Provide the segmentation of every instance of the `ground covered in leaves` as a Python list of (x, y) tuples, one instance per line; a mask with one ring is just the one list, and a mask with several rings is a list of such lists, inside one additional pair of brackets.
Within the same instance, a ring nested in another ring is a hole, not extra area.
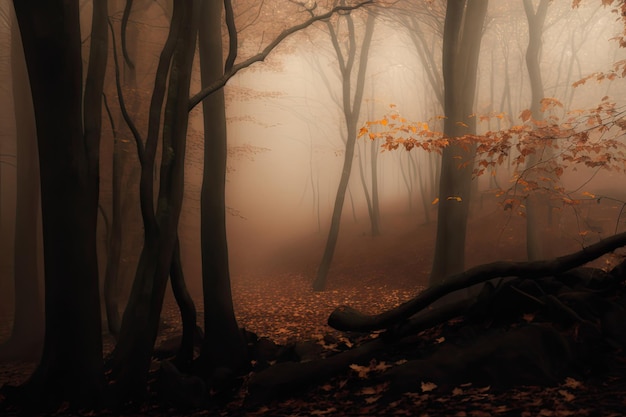
[[(345, 304), (373, 314), (391, 308), (419, 293), (425, 287), (432, 257), (434, 225), (404, 224), (387, 222), (388, 231), (376, 239), (363, 234), (364, 225), (349, 225), (340, 242), (326, 291), (315, 293), (310, 286), (323, 239), (317, 237), (282, 250), (271, 268), (243, 268), (233, 273), (233, 296), (239, 324), (248, 331), (284, 347), (291, 348), (304, 341), (317, 347), (316, 353), (324, 356), (348, 349), (380, 334), (346, 334), (332, 329), (326, 325), (327, 318), (336, 307)], [(605, 374), (585, 380), (569, 376), (550, 387), (525, 386), (502, 390), (466, 383), (445, 390), (428, 380), (416, 381), (413, 388), (404, 393), (391, 393), (388, 383), (378, 378), (381, 373), (407, 361), (395, 352), (379, 352), (367, 363), (355, 363), (344, 373), (290, 397), (261, 404), (247, 403), (247, 377), (243, 379), (240, 387), (227, 397), (217, 398), (212, 406), (199, 410), (180, 410), (157, 399), (137, 409), (124, 412), (128, 416), (158, 415), (219, 416), (463, 416), (622, 416), (626, 407), (626, 355), (618, 355)], [(499, 214), (495, 222), (494, 213), (474, 217), (470, 229), (468, 247), (468, 266), (496, 260), (520, 260), (524, 258), (519, 239), (524, 220)], [(11, 362), (0, 364), (0, 384), (18, 384), (26, 379), (34, 367), (32, 363)], [(162, 330), (158, 344), (178, 334), (180, 321), (175, 304), (168, 298), (164, 310)], [(452, 322), (422, 332), (419, 337), (422, 343), (433, 345), (442, 343), (458, 323)], [(589, 235), (583, 231), (559, 246), (560, 254), (579, 249)], [(0, 319), (0, 341), (8, 338), (11, 316)], [(111, 352), (112, 340), (105, 336), (105, 352)], [(606, 209), (606, 227), (610, 229), (611, 213)], [(203, 307), (197, 298), (199, 311)], [(105, 411), (101, 415), (113, 415)]]

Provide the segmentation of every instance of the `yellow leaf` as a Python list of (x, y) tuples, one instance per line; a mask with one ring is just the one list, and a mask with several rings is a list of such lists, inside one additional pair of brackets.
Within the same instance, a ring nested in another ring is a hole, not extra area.
[(380, 122), (381, 125), (386, 126), (388, 124), (388, 120), (385, 118), (383, 118)]
[(451, 196), (446, 198), (448, 199), (446, 200), (454, 200), (458, 202), (462, 202), (462, 198), (457, 196)]
[(585, 196), (592, 198), (595, 198), (595, 195), (589, 192), (583, 192), (582, 195)]
[(457, 127), (458, 126), (465, 127), (469, 127), (466, 123), (459, 121), (460, 122), (456, 122)]
[(362, 127), (359, 132), (358, 136), (359, 138), (366, 134), (367, 132), (368, 134), (368, 130), (367, 127)]
[(434, 199), (431, 204), (434, 205), (435, 205), (439, 202), (439, 198), (438, 197)]
[(528, 109), (525, 109), (520, 115), (521, 120), (525, 122), (529, 120), (532, 116), (532, 112)]

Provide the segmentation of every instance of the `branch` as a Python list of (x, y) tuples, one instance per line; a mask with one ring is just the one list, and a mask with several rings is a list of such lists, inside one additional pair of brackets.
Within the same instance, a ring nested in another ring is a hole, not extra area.
[(262, 61), (284, 40), (291, 35), (312, 25), (313, 23), (327, 19), (333, 16), (333, 14), (340, 12), (348, 12), (362, 7), (369, 4), (373, 4), (375, 0), (367, 0), (352, 6), (339, 6), (335, 7), (326, 13), (316, 16), (302, 23), (285, 30), (278, 35), (272, 42), (265, 47), (263, 51), (240, 63), (234, 66), (229, 70), (224, 73), (224, 75), (202, 90), (190, 98), (188, 109), (190, 111), (206, 97), (224, 86), (228, 80), (241, 70), (244, 69), (257, 62)]
[(228, 31), (229, 39), (229, 50), (227, 58), (225, 64), (225, 71), (226, 73), (232, 70), (237, 56), (238, 48), (238, 42), (237, 31), (234, 17), (234, 13), (232, 4), (232, 0), (224, 0), (225, 19)]
[(144, 154), (144, 149), (143, 140), (135, 124), (127, 110), (122, 89), (120, 77), (120, 68), (118, 60), (115, 35), (113, 26), (110, 19), (108, 19), (108, 24), (111, 32), (113, 51), (113, 55), (115, 66), (115, 73), (116, 87), (118, 95), (118, 101), (120, 106), (120, 110), (124, 119), (132, 134), (135, 141), (139, 160), (143, 162)]
[(127, 27), (134, 0), (127, 0), (125, 6), (123, 13), (121, 24), (121, 44), (123, 56), (127, 65), (131, 69), (135, 69), (134, 63), (130, 57), (127, 47)]
[(416, 297), (391, 310), (375, 315), (368, 315), (360, 312), (348, 306), (339, 306), (329, 317), (328, 324), (335, 329), (345, 331), (370, 331), (387, 328), (400, 321), (407, 319), (449, 293), (496, 278), (514, 276), (532, 278), (539, 278), (559, 274), (589, 262), (607, 253), (626, 245), (626, 232), (605, 239), (582, 250), (574, 253), (549, 260), (522, 262), (496, 262), (475, 267), (464, 272), (447, 277), (442, 284), (427, 289)]

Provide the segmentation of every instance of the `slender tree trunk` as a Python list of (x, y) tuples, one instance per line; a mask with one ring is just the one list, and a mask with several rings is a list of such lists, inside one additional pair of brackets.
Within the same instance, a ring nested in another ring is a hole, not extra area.
[(369, 50), (374, 29), (375, 18), (373, 14), (369, 12), (366, 25), (364, 38), (362, 43), (354, 99), (352, 97), (351, 90), (352, 68), (356, 54), (353, 23), (349, 14), (345, 16), (348, 23), (351, 48), (348, 52), (348, 58), (343, 56), (332, 27), (329, 23), (330, 34), (339, 59), (342, 77), (343, 95), (343, 108), (347, 129), (347, 139), (342, 172), (335, 199), (329, 232), (325, 249), (313, 286), (315, 291), (322, 291), (326, 285), (326, 281), (334, 253), (338, 237), (341, 217), (346, 191), (350, 177), (357, 135), (357, 126), (362, 100), (365, 76), (367, 66)]
[(15, 19), (12, 23), (11, 56), (12, 82), (17, 141), (17, 185), (14, 254), (14, 271), (15, 295), (14, 322), (10, 339), (0, 347), (0, 358), (7, 359), (11, 358), (34, 359), (40, 357), (43, 342), (44, 328), (43, 308), (39, 286), (38, 253), (38, 223), (40, 211), (39, 198), (39, 173), (37, 151), (37, 139), (30, 86), (17, 22)]
[(356, 147), (358, 155), (357, 154), (358, 161), (359, 175), (365, 198), (369, 216), (371, 223), (373, 232), (374, 221), (373, 220), (374, 218), (372, 206), (372, 202), (370, 196), (365, 175), (364, 166), (366, 159), (366, 147), (364, 147), (364, 151), (361, 152), (361, 148), (357, 145)]
[(122, 233), (121, 187), (122, 173), (120, 160), (121, 158), (117, 134), (114, 129), (114, 139), (112, 161), (112, 201), (111, 228), (107, 246), (108, 246), (103, 289), (106, 312), (108, 332), (114, 336), (118, 335), (121, 327), (120, 302), (119, 268), (121, 257)]
[[(533, 119), (538, 121), (543, 119), (541, 108), (541, 101), (544, 97), (544, 92), (540, 64), (543, 27), (550, 0), (541, 0), (536, 11), (531, 0), (524, 0), (524, 5), (529, 27), (529, 42), (526, 53), (526, 62), (531, 88), (531, 111)], [(527, 254), (529, 260), (538, 260), (545, 256), (544, 242), (545, 238), (545, 230), (548, 226), (547, 221), (548, 200), (545, 195), (536, 192), (529, 195), (526, 201), (526, 212)], [(543, 147), (537, 148), (535, 153), (528, 155), (527, 167), (533, 167), (541, 161), (543, 151), (548, 149)]]
[(473, 166), (474, 150), (455, 142), (455, 138), (476, 132), (475, 118), (471, 118), (475, 95), (478, 58), (480, 49), (484, 18), (487, 10), (488, 0), (448, 0), (444, 30), (443, 63), (445, 107), (444, 135), (451, 139), (451, 144), (443, 150), (439, 192), (438, 221), (434, 261), (430, 279), (430, 286), (440, 284), (449, 275), (461, 272), (465, 266), (465, 242)]
[[(160, 316), (166, 287), (171, 268), (174, 249), (177, 241), (177, 231), (183, 195), (184, 175), (184, 161), (188, 120), (188, 102), (190, 81), (199, 20), (199, 0), (181, 0), (175, 2), (169, 36), (159, 62), (149, 117), (150, 123), (145, 149), (140, 154), (142, 169), (140, 192), (145, 237), (135, 279), (128, 304), (123, 316), (119, 340), (113, 356), (113, 374), (116, 381), (118, 400), (141, 398), (145, 392), (152, 351), (157, 335)], [(163, 117), (162, 152), (159, 174), (159, 188), (155, 211), (153, 205), (153, 177), (161, 107), (168, 67), (167, 98)]]
[[(204, 150), (204, 166), (201, 196), (201, 241), (205, 336), (199, 359), (199, 373), (209, 377), (218, 368), (227, 368), (233, 371), (241, 371), (246, 363), (246, 349), (235, 318), (231, 291), (227, 239), (226, 231), (225, 192), (227, 149), (227, 138), (224, 93), (221, 89), (203, 99), (204, 133), (205, 137)], [(223, 4), (219, 1), (204, 2), (201, 11), (203, 22), (199, 32), (200, 58), (202, 85), (207, 86), (224, 75), (222, 55), (222, 18)]]
[(45, 320), (46, 328), (42, 358), (33, 375), (22, 387), (27, 404), (55, 408), (64, 400), (75, 406), (92, 407), (100, 399), (103, 386), (102, 347), (96, 245), (96, 233), (98, 202), (98, 171), (102, 89), (107, 52), (106, 1), (94, 3), (90, 59), (84, 98), (83, 89), (80, 25), (78, 1), (49, 0), (45, 2), (21, 0), (14, 3), (21, 33), (30, 80), (36, 121), (39, 152), (45, 269)]
[(195, 305), (188, 291), (185, 281), (180, 252), (180, 243), (177, 237), (173, 254), (170, 272), (172, 290), (180, 310), (182, 325), (183, 327), (181, 345), (176, 356), (176, 364), (179, 370), (183, 372), (189, 372), (193, 361), (196, 331), (197, 315)]
[(372, 227), (371, 230), (372, 236), (380, 236), (380, 208), (379, 199), (378, 176), (378, 154), (379, 150), (376, 141), (372, 141), (371, 146), (370, 159), (371, 167), (372, 199), (372, 216), (371, 223)]

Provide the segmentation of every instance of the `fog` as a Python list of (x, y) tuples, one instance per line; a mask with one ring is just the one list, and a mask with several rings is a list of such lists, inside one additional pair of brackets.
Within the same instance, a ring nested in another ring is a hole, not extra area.
[[(279, 264), (297, 248), (306, 253), (307, 267), (295, 272), (310, 273), (310, 262), (321, 257), (342, 167), (346, 136), (338, 61), (325, 24), (318, 23), (290, 37), (273, 51), (267, 59), (237, 73), (226, 86), (229, 152), (229, 165), (227, 177), (228, 239), (233, 278)], [(622, 109), (626, 89), (622, 79), (597, 83), (593, 80), (575, 89), (570, 86), (577, 80), (596, 71), (607, 71), (626, 54), (612, 38), (622, 30), (614, 15), (591, 0), (572, 11), (569, 1), (558, 1), (549, 6), (540, 64), (546, 96), (559, 99), (568, 111), (596, 106), (606, 94)], [(432, 130), (438, 130), (443, 110), (435, 91), (442, 88), (429, 82), (428, 63), (422, 62), (402, 17), (412, 17), (410, 12), (390, 8), (379, 13), (373, 35), (358, 126), (381, 118), (390, 111), (390, 105), (408, 121), (430, 121)], [(528, 40), (527, 25), (521, 2), (491, 1), (480, 54), (477, 95), (474, 106), (477, 114), (506, 113), (504, 121), (493, 119), (478, 125), (479, 133), (519, 123), (518, 115), (530, 105), (530, 91), (524, 56)], [(399, 233), (398, 222), (414, 229), (428, 220), (435, 222), (434, 190), (429, 187), (436, 175), (437, 157), (417, 149), (410, 152), (417, 168), (414, 172), (405, 150), (381, 152), (378, 157), (382, 234)], [(15, 139), (11, 85), (10, 48), (11, 20), (7, 1), (2, 1), (0, 75), (0, 126), (0, 202), (0, 292), (6, 300), (12, 292), (13, 239), (15, 208)], [(202, 170), (202, 114), (196, 108), (192, 113), (186, 160), (185, 199), (179, 227), (186, 271), (191, 288), (200, 289), (199, 198)], [(129, 43), (138, 63), (132, 110), (143, 126), (158, 53), (166, 33), (167, 21), (160, 6), (145, 2), (130, 28)], [(126, 145), (124, 174), (127, 199), (123, 274), (131, 280), (141, 242), (141, 225), (136, 198), (138, 166), (132, 142), (120, 116), (114, 116)], [(349, 233), (371, 240), (368, 212), (358, 168), (358, 158), (370, 158), (371, 147), (366, 138), (360, 138), (344, 207), (340, 241)], [(564, 175), (565, 187), (604, 195), (624, 199), (622, 173), (600, 173), (582, 168)], [(241, 33), (241, 60), (261, 50), (277, 27), (252, 28)], [(111, 198), (110, 175), (111, 127), (104, 123), (101, 198), (104, 212), (108, 212)], [(427, 17), (420, 25), (429, 54), (438, 66), (430, 69), (434, 75), (441, 72), (441, 33), (437, 33)], [(476, 199), (494, 187), (488, 175), (477, 179)], [(363, 38), (364, 14), (354, 14), (358, 46)], [(116, 97), (111, 70), (105, 85), (111, 104)], [(504, 168), (496, 175), (501, 186), (511, 179), (511, 172)], [(199, 91), (199, 75), (195, 73), (191, 92)], [(12, 310), (7, 301), (0, 310), (4, 314)], [(346, 48), (346, 34), (340, 34), (341, 48)], [(371, 188), (371, 172), (367, 169), (364, 176)], [(275, 21), (276, 26), (287, 27), (289, 22)], [(89, 23), (86, 16), (84, 33), (88, 33)], [(119, 9), (112, 14), (119, 21)], [(102, 222), (102, 246), (105, 238)], [(419, 180), (424, 190), (420, 195)]]

